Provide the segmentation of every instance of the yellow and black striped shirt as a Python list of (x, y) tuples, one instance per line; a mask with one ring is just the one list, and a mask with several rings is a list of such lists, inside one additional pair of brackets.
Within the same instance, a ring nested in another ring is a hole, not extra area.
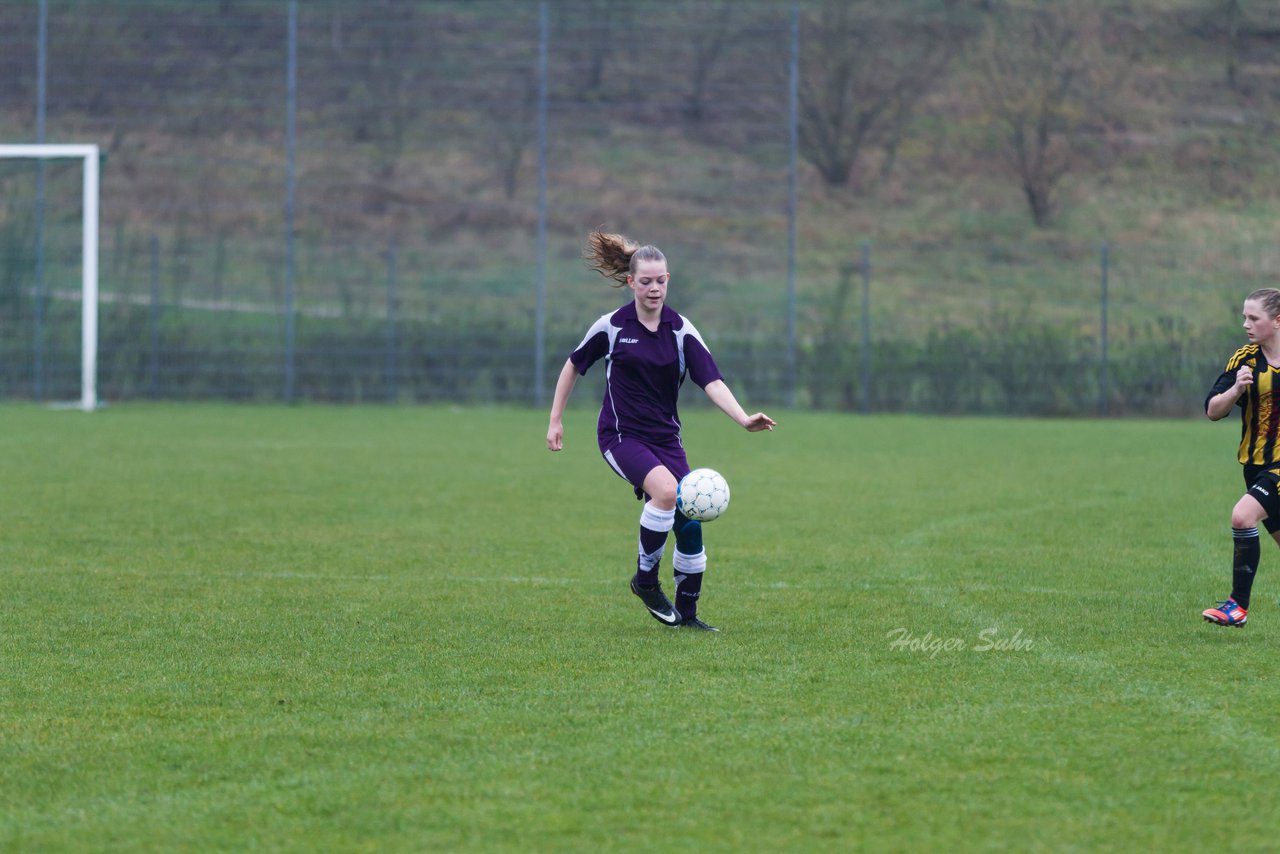
[(1229, 389), (1234, 385), (1238, 368), (1247, 364), (1253, 371), (1254, 381), (1240, 397), (1236, 405), (1241, 407), (1241, 423), (1242, 435), (1237, 458), (1241, 464), (1269, 465), (1280, 461), (1280, 449), (1276, 438), (1280, 435), (1280, 366), (1269, 365), (1265, 355), (1257, 344), (1250, 344), (1236, 351), (1228, 361), (1225, 370), (1214, 384), (1206, 401), (1206, 408), (1209, 399)]

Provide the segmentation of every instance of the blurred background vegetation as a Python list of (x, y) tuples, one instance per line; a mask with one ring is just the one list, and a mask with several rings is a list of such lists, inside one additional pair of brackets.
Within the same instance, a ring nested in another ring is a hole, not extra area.
[[(547, 49), (547, 360), (533, 365), (538, 209), (539, 3), (495, 0), (444, 2), (313, 0), (298, 8), (297, 394), (306, 399), (532, 401), (535, 372), (550, 378), (592, 319), (624, 299), (579, 260), (586, 231), (602, 225), (664, 248), (675, 276), (669, 302), (697, 322), (739, 394), (754, 402), (847, 409), (1052, 414), (1193, 414), (1224, 359), (1239, 345), (1238, 306), (1250, 289), (1280, 284), (1280, 0), (936, 0), (799, 2), (796, 371), (787, 366), (789, 90), (793, 4), (780, 0), (549, 0)], [(285, 245), (287, 4), (281, 0), (48, 2), (47, 142), (95, 142), (103, 147), (102, 395), (276, 399), (282, 395)], [(37, 226), (37, 168), (29, 162), (0, 162), (0, 396), (74, 397), (78, 366), (79, 175), (70, 163), (44, 167), (44, 222)], [(0, 142), (36, 141), (39, 3), (0, 4)], [(37, 233), (45, 256), (42, 286), (34, 286)], [(40, 386), (33, 380), (35, 349), (47, 350)]]

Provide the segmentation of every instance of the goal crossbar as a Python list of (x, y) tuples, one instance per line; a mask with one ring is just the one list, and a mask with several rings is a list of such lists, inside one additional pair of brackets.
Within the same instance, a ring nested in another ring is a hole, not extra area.
[(99, 147), (94, 144), (29, 144), (25, 145), (0, 145), (0, 158), (59, 159), (81, 159), (83, 164), (82, 319), (81, 397), (79, 408), (85, 411), (92, 411), (97, 407), (96, 368), (98, 344), (98, 262), (99, 230)]

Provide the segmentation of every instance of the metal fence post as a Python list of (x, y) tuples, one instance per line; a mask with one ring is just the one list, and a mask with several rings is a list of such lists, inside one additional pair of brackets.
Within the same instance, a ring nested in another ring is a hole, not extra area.
[[(46, 166), (44, 158), (36, 158), (35, 241), (33, 360), (33, 396), (36, 401), (42, 401), (44, 396), (45, 374), (45, 335), (44, 331), (46, 310), (44, 229), (45, 219), (45, 188)], [(46, 128), (47, 80), (48, 0), (40, 0), (39, 7), (37, 43), (37, 92), (36, 115), (36, 144), (44, 144)]]
[(1109, 304), (1109, 243), (1105, 241), (1101, 244), (1100, 267), (1100, 343), (1099, 400), (1099, 414), (1106, 417), (1109, 413), (1109, 320), (1108, 316)]
[(395, 238), (389, 240), (387, 259), (388, 275), (387, 284), (386, 381), (388, 402), (395, 402), (398, 396), (398, 382), (396, 317), (398, 304), (397, 299), (397, 250)]
[(871, 330), (870, 313), (871, 243), (865, 240), (862, 245), (862, 300), (861, 325), (861, 412), (868, 415), (871, 411), (871, 402), (870, 387), (872, 374), (871, 367), (871, 353), (870, 334)]
[(541, 408), (545, 401), (545, 340), (547, 285), (547, 221), (548, 217), (547, 182), (547, 132), (549, 19), (548, 0), (542, 0), (539, 4), (538, 98), (537, 117), (538, 174), (537, 223), (537, 265), (534, 372), (534, 404)]
[(786, 405), (793, 408), (796, 404), (798, 361), (797, 349), (796, 288), (797, 217), (798, 123), (799, 49), (799, 3), (793, 0), (790, 10), (790, 41), (788, 83), (788, 197), (787, 205), (788, 227), (787, 283), (787, 354)]
[(150, 345), (148, 365), (148, 395), (153, 399), (159, 397), (159, 316), (160, 312), (159, 301), (159, 238), (153, 234), (150, 241), (150, 315), (149, 319)]
[(290, 0), (288, 5), (287, 88), (286, 106), (287, 142), (286, 234), (285, 383), (284, 395), (287, 402), (293, 402), (295, 397), (295, 224), (296, 202), (296, 123), (298, 28), (298, 9), (297, 0)]

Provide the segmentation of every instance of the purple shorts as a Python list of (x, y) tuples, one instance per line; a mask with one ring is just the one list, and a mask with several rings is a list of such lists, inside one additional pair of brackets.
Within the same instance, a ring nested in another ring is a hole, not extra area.
[(658, 466), (665, 466), (678, 481), (690, 471), (683, 447), (676, 445), (651, 445), (631, 438), (623, 438), (602, 449), (603, 457), (616, 473), (633, 485), (637, 498), (644, 498), (643, 483), (648, 473)]

